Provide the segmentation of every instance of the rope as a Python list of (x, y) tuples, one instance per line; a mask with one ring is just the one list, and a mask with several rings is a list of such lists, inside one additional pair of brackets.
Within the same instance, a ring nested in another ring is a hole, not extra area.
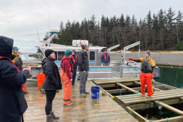
[(161, 103), (161, 101), (155, 101), (155, 102), (159, 107), (158, 103)]
[(118, 85), (121, 83), (116, 83), (117, 84), (117, 88), (118, 90)]
[(169, 118), (164, 118), (167, 119), (168, 122), (170, 122)]
[(121, 94), (121, 88), (120, 90), (120, 96)]
[(138, 90), (138, 87), (136, 87), (136, 90)]
[(132, 116), (133, 109), (130, 109), (130, 113)]
[(107, 94), (103, 91), (100, 93), (103, 95)]
[(111, 99), (114, 99), (114, 96), (111, 96)]
[(140, 92), (137, 91), (134, 93), (138, 94)]
[(165, 91), (167, 89), (167, 85), (165, 85)]
[(149, 120), (149, 122), (153, 122), (153, 120)]

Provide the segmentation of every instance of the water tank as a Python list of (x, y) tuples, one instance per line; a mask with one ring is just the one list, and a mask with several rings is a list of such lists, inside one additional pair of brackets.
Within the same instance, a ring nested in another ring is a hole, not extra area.
[(72, 42), (72, 46), (77, 47), (81, 46), (81, 44), (84, 44), (88, 45), (89, 44), (88, 40), (73, 40)]

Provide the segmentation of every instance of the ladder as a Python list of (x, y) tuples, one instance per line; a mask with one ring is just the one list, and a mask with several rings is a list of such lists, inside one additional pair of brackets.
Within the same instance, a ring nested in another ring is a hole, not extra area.
[(116, 44), (118, 45), (115, 45), (107, 49), (108, 53), (109, 52), (114, 49), (120, 46), (120, 44)]
[[(124, 52), (123, 58), (124, 60), (122, 61), (125, 61), (125, 52), (129, 50), (127, 49), (129, 49), (138, 45), (139, 45), (139, 51), (140, 53), (140, 41), (137, 42), (132, 44), (131, 44), (125, 47), (124, 48), (123, 54)], [(139, 53), (138, 55), (139, 58)]]

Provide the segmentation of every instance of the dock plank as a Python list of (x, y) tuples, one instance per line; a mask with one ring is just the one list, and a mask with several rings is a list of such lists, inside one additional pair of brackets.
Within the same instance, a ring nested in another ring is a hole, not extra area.
[(157, 92), (150, 98), (140, 97), (140, 94), (135, 94), (120, 96), (115, 96), (126, 104), (128, 105), (129, 104), (138, 103), (142, 102), (153, 101), (162, 100), (176, 98), (181, 97), (183, 96), (182, 92), (183, 94), (183, 89), (176, 89), (172, 90), (169, 90), (165, 91)]
[(140, 81), (140, 78), (139, 77), (135, 77), (133, 78), (125, 78), (115, 79), (101, 80), (96, 80), (95, 83), (99, 85), (101, 84), (105, 84), (118, 83), (126, 82), (135, 81)]
[[(73, 102), (73, 105), (69, 106), (63, 106), (63, 89), (59, 92), (57, 92), (56, 96), (53, 102), (53, 111), (54, 111), (56, 115), (60, 117), (60, 120), (57, 122), (101, 122), (105, 121), (108, 122), (116, 122), (120, 121), (127, 122), (136, 122), (138, 121), (134, 118), (126, 111), (108, 96), (100, 96), (100, 98), (96, 100), (92, 99), (91, 98), (91, 94), (86, 97), (88, 98), (81, 98), (79, 92), (79, 83), (77, 80), (76, 84), (77, 86), (73, 88), (72, 93), (72, 97), (71, 101)], [(28, 82), (27, 84), (27, 88), (28, 92), (25, 96), (28, 106), (29, 106), (27, 111), (25, 112), (24, 116), (25, 122), (41, 122), (46, 121), (45, 109), (46, 99), (45, 94), (43, 94), (39, 91), (37, 87), (37, 83), (33, 82)], [(91, 86), (96, 86), (91, 82), (87, 82), (87, 90), (89, 91), (91, 90)]]

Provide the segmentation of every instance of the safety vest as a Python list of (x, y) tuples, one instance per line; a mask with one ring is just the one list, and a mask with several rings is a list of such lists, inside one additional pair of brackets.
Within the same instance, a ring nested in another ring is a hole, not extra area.
[(147, 71), (152, 72), (152, 67), (149, 61), (145, 59), (143, 59), (143, 61), (141, 65), (141, 71)]
[(109, 59), (109, 54), (107, 52), (107, 57), (105, 53), (104, 52), (104, 59)]
[[(7, 57), (1, 56), (0, 55), (0, 60), (3, 59), (8, 59), (16, 68), (18, 73), (20, 73), (20, 71), (17, 67), (12, 61), (12, 60)], [(23, 84), (21, 88), (20, 90), (22, 90), (23, 86)]]
[(75, 58), (72, 54), (72, 59), (74, 64), (78, 62), (77, 60), (77, 56), (75, 54)]

